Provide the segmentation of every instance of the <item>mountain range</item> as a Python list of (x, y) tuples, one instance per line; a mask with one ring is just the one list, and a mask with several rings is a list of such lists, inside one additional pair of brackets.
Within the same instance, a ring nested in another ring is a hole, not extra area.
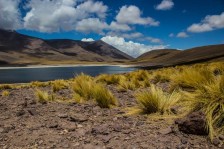
[(4, 66), (16, 66), (46, 64), (66, 64), (96, 62), (112, 63), (115, 62), (124, 62), (133, 59), (132, 57), (119, 50), (108, 44), (100, 40), (91, 42), (86, 42), (75, 40), (62, 39), (48, 40), (32, 37), (20, 34), (15, 31), (0, 30), (0, 65)]
[(131, 64), (135, 65), (139, 67), (148, 68), (155, 68), (178, 65), (195, 63), (209, 61), (217, 61), (224, 60), (224, 44), (216, 45), (203, 46), (185, 50), (169, 49), (160, 49), (147, 52), (136, 58), (135, 59), (127, 54), (104, 42), (100, 40), (96, 41), (89, 42), (85, 42), (77, 40), (61, 39), (46, 40), (25, 35), (20, 34), (15, 31), (8, 31), (0, 29), (0, 66), (16, 66), (39, 65), (72, 64), (95, 63), (118, 63)]

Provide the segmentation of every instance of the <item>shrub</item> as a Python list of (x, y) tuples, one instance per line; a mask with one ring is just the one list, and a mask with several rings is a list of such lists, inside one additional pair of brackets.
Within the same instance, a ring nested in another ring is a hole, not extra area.
[(56, 80), (52, 82), (51, 81), (53, 92), (56, 92), (62, 89), (64, 89), (68, 87), (68, 82), (67, 84), (65, 80)]
[(209, 135), (212, 140), (216, 135), (223, 134), (224, 132), (224, 76), (219, 76), (213, 81), (203, 85), (203, 86), (194, 92), (192, 93), (184, 92), (185, 96), (185, 101), (187, 104), (190, 110), (191, 111), (198, 110), (202, 110), (205, 112), (207, 121), (207, 126), (209, 131)]
[(171, 88), (175, 89), (176, 88), (188, 88), (197, 89), (201, 87), (205, 84), (213, 80), (214, 78), (214, 76), (212, 72), (206, 67), (201, 67), (196, 69), (195, 67), (186, 67), (181, 71), (176, 73), (171, 76), (172, 81), (171, 86)]
[(139, 108), (141, 113), (145, 114), (158, 113), (163, 115), (164, 114), (172, 114), (171, 109), (171, 108), (177, 104), (181, 97), (181, 95), (175, 91), (171, 94), (166, 93), (162, 91), (163, 90), (159, 88), (152, 84), (149, 90), (150, 91), (144, 91), (136, 94), (137, 104), (138, 102), (138, 108)]
[(9, 89), (13, 89), (13, 85), (6, 84), (2, 84), (1, 86), (0, 84), (0, 90)]
[(94, 86), (94, 90), (93, 97), (97, 103), (101, 108), (110, 108), (112, 106), (117, 105), (117, 101), (109, 90), (107, 90), (105, 86), (101, 84), (97, 84)]
[(41, 103), (45, 103), (49, 101), (54, 101), (55, 98), (53, 94), (49, 95), (48, 92), (45, 92), (40, 90), (36, 90), (35, 94), (37, 98), (37, 101)]
[(9, 94), (9, 91), (2, 91), (2, 96), (4, 97), (9, 96), (10, 92)]
[(77, 102), (83, 102), (91, 100), (95, 101), (100, 107), (104, 108), (108, 108), (112, 106), (112, 105), (116, 105), (116, 99), (115, 99), (110, 91), (108, 91), (104, 85), (100, 83), (96, 83), (91, 77), (83, 74), (81, 74), (74, 79), (72, 86), (73, 91), (75, 92), (74, 94), (74, 98), (76, 101)]
[(100, 75), (96, 78), (96, 82), (104, 82), (109, 85), (112, 84), (118, 84), (120, 80), (120, 75), (114, 75), (116, 74), (111, 75), (103, 74), (101, 75)]
[(30, 83), (31, 87), (45, 87), (49, 86), (49, 82), (43, 82), (35, 81)]

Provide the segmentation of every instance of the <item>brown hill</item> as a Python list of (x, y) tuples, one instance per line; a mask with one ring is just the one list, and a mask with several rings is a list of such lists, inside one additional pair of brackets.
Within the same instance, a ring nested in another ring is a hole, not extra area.
[(13, 31), (0, 30), (0, 66), (17, 65), (25, 65), (48, 64), (70, 64), (84, 62), (88, 62), (92, 63), (99, 62), (123, 62), (132, 59), (132, 57), (124, 53), (102, 41), (84, 42), (80, 41), (63, 39), (51, 40), (45, 40), (24, 35), (18, 33)]
[(184, 50), (165, 49), (161, 50), (154, 50), (146, 53), (140, 56), (132, 62), (138, 63), (137, 64), (141, 67), (146, 67), (153, 68), (170, 66), (186, 64), (191, 64), (201, 62), (211, 61), (215, 61), (224, 60), (224, 44), (220, 44), (222, 45), (213, 45), (198, 47), (190, 49)]

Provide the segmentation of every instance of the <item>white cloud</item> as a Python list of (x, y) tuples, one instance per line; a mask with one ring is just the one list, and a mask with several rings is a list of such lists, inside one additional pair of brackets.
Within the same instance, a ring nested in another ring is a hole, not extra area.
[(89, 42), (96, 41), (92, 38), (84, 38), (80, 41), (87, 42)]
[(224, 12), (223, 12), (219, 15), (209, 15), (207, 16), (199, 23), (192, 24), (190, 27), (188, 27), (187, 31), (197, 33), (210, 31), (218, 29), (224, 28)]
[(12, 29), (17, 29), (22, 27), (21, 18), (20, 12), (18, 8), (19, 2), (19, 0), (0, 0), (0, 28), (5, 29), (14, 30)]
[(76, 28), (74, 28), (78, 31), (86, 33), (94, 32), (95, 33), (103, 34), (103, 30), (108, 29), (108, 24), (99, 20), (99, 18), (87, 18), (89, 19), (84, 19), (80, 21), (76, 24)]
[(106, 34), (108, 35), (106, 36), (116, 36), (121, 37), (127, 39), (131, 39), (141, 41), (148, 41), (152, 43), (162, 43), (162, 40), (157, 38), (144, 36), (142, 33), (138, 32), (126, 33), (110, 32)]
[(159, 10), (169, 10), (173, 8), (174, 4), (175, 3), (171, 0), (163, 0), (161, 3), (156, 6), (156, 9)]
[(93, 17), (98, 17), (103, 19), (106, 15), (106, 12), (108, 8), (101, 2), (86, 1), (80, 4), (76, 3), (79, 0), (51, 0), (53, 1), (47, 0), (31, 0), (27, 6), (30, 10), (26, 15), (24, 18), (24, 25), (26, 29), (34, 30), (42, 32), (57, 32), (61, 30), (74, 30), (76, 27), (77, 22), (81, 21), (81, 20)]
[(179, 32), (177, 35), (177, 37), (182, 38), (190, 37), (184, 32)]
[(109, 44), (126, 53), (134, 57), (137, 57), (146, 52), (156, 49), (163, 49), (167, 47), (168, 46), (162, 45), (156, 45), (152, 46), (150, 45), (146, 45), (139, 43), (131, 41), (125, 41), (125, 39), (121, 37), (113, 36), (106, 36), (102, 38), (101, 39), (101, 40)]
[(116, 22), (112, 21), (110, 25), (110, 29), (116, 31), (129, 31), (132, 29), (126, 24), (120, 24)]
[(150, 17), (146, 17), (146, 18), (141, 17), (141, 12), (139, 8), (133, 5), (129, 6), (123, 6), (120, 10), (116, 17), (117, 22), (121, 24), (136, 24), (145, 25), (158, 26), (159, 24), (159, 22), (154, 20), (154, 19)]

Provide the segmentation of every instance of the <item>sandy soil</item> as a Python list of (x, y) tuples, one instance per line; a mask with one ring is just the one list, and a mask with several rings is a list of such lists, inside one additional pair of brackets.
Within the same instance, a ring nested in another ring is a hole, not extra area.
[[(185, 134), (179, 131), (177, 126), (174, 121), (164, 120), (166, 119), (150, 120), (146, 115), (130, 116), (125, 115), (125, 108), (136, 104), (132, 91), (120, 93), (112, 86), (108, 86), (120, 102), (118, 107), (110, 109), (102, 109), (92, 103), (84, 104), (51, 102), (46, 104), (37, 103), (34, 93), (35, 89), (31, 88), (15, 89), (8, 90), (11, 94), (7, 97), (0, 96), (0, 148), (6, 149), (27, 148), (56, 148), (93, 149), (117, 149), (121, 148), (134, 149), (152, 149), (156, 148), (163, 149), (171, 149), (175, 148), (180, 149), (193, 148), (208, 149), (223, 148), (214, 145), (209, 140), (207, 136), (200, 136)], [(66, 89), (58, 92), (58, 96), (70, 98), (72, 92)], [(48, 87), (43, 90), (49, 90)]]

